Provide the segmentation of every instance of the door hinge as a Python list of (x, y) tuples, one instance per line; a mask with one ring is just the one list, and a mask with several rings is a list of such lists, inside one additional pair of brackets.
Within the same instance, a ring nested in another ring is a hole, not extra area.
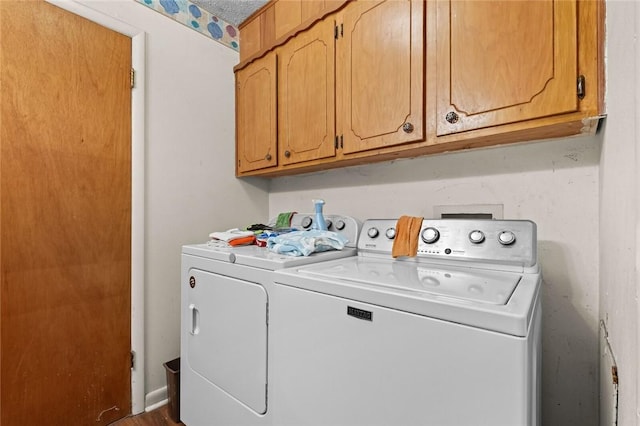
[(135, 369), (135, 351), (131, 351), (130, 354), (130, 367), (131, 369)]
[(343, 148), (343, 135), (336, 135), (335, 138), (335, 145), (334, 145), (336, 150), (340, 148)]
[(585, 87), (586, 83), (586, 79), (585, 79), (584, 75), (580, 75), (577, 80), (577, 95), (580, 100), (584, 98), (586, 89)]
[(130, 86), (132, 90), (135, 86), (135, 70), (136, 69), (132, 68), (130, 70)]

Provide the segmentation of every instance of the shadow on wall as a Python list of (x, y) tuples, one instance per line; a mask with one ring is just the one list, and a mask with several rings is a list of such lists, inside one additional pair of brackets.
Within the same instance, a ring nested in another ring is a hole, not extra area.
[(576, 287), (572, 288), (570, 280), (570, 269), (576, 266), (570, 264), (566, 252), (568, 248), (556, 242), (548, 241), (538, 241), (539, 261), (543, 269), (542, 302), (543, 311), (542, 336), (542, 425), (560, 424), (567, 425), (596, 426), (598, 423), (598, 391), (597, 387), (598, 359), (598, 333), (597, 322), (585, 317), (585, 313), (598, 307), (585, 307), (582, 299), (585, 295), (578, 294)]
[(486, 176), (568, 168), (599, 164), (603, 131), (593, 136), (578, 137), (487, 148), (433, 155), (409, 159), (397, 160), (369, 165), (348, 167), (301, 175), (276, 178), (272, 180), (270, 192), (274, 193), (301, 190), (312, 190), (324, 188), (356, 187), (377, 184), (392, 184), (432, 180), (455, 179), (478, 176)]

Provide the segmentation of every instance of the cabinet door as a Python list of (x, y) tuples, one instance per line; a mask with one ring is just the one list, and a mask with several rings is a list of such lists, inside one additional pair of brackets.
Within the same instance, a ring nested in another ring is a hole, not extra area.
[(331, 19), (320, 22), (307, 31), (299, 34), (282, 47), (279, 53), (279, 82), (278, 89), (279, 111), (279, 162), (284, 165), (335, 156), (335, 58), (334, 21)]
[(299, 26), (301, 22), (301, 12), (302, 4), (301, 0), (279, 0), (274, 4), (275, 14), (275, 38), (277, 39)]
[(340, 33), (344, 36), (338, 42), (337, 73), (338, 77), (339, 117), (338, 133), (342, 135), (344, 154), (423, 140), (424, 133), (424, 4), (422, 0), (353, 1), (345, 9)]
[(437, 134), (442, 135), (574, 111), (579, 107), (576, 92), (577, 70), (577, 29), (576, 0), (500, 1), (455, 0), (437, 2)]
[(236, 72), (236, 143), (237, 173), (241, 173), (265, 168), (277, 165), (277, 92), (276, 88), (277, 80), (277, 60), (275, 54), (270, 54)]

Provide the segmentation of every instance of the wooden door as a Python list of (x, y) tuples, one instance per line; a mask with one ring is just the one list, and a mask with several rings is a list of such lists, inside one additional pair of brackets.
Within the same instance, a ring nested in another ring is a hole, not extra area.
[(131, 39), (44, 2), (5, 0), (0, 1), (0, 320), (0, 422), (3, 426), (58, 425), (105, 425), (130, 413), (131, 401), (130, 357), (131, 185), (131, 95), (130, 91)]
[(278, 94), (279, 110), (279, 163), (285, 165), (335, 156), (335, 58), (334, 19), (327, 19), (319, 22), (309, 30), (299, 34), (281, 48), (280, 54)]
[(578, 99), (576, 95), (577, 67), (577, 31), (576, 0), (500, 1), (454, 0), (456, 1), (437, 1), (437, 134), (442, 135), (574, 111), (578, 110)]
[(343, 135), (344, 154), (424, 140), (424, 2), (420, 0), (387, 0), (383, 1), (366, 1), (350, 3), (345, 9), (337, 48), (338, 52), (337, 68), (338, 82), (338, 134)]
[(252, 63), (246, 67), (236, 72), (236, 142), (237, 174), (270, 167), (277, 165), (277, 93), (276, 89), (277, 79), (277, 58), (275, 53), (271, 53), (266, 56)]

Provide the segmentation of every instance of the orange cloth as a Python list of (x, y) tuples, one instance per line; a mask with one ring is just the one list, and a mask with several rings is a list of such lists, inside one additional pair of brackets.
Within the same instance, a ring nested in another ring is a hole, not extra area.
[(392, 257), (407, 256), (414, 257), (417, 255), (418, 241), (420, 231), (422, 224), (423, 218), (421, 217), (401, 216), (396, 223), (396, 233), (392, 249)]

